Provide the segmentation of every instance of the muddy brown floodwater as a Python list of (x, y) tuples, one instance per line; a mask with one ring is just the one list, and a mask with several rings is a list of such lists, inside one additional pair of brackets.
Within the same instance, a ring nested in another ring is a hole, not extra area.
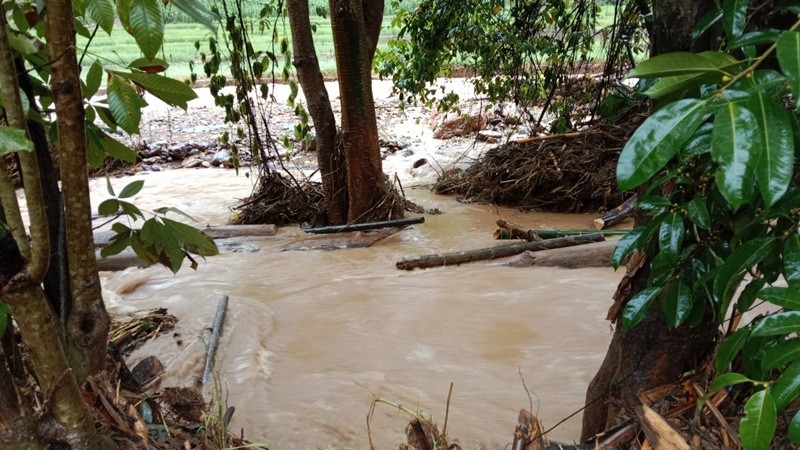
[[(620, 275), (609, 269), (510, 268), (491, 263), (404, 272), (394, 267), (400, 256), (491, 246), (495, 220), (500, 217), (533, 227), (589, 228), (592, 215), (528, 214), (489, 206), (467, 205), (420, 190), (407, 190), (407, 195), (425, 207), (438, 207), (446, 214), (426, 217), (425, 223), (403, 231), (365, 250), (270, 252), (273, 241), (252, 241), (237, 248), (258, 252), (224, 252), (201, 263), (196, 272), (184, 267), (176, 276), (161, 266), (103, 275), (105, 295), (113, 311), (165, 307), (180, 318), (176, 332), (151, 341), (132, 355), (131, 364), (148, 355), (159, 355), (169, 371), (161, 386), (192, 384), (202, 371), (204, 344), (220, 296), (229, 294), (230, 303), (216, 366), (227, 402), (237, 408), (230, 428), (273, 449), (368, 448), (366, 418), (373, 395), (427, 412), (442, 426), (449, 384), (454, 383), (448, 427), (448, 435), (459, 440), (464, 448), (504, 449), (512, 439), (518, 409), (531, 407), (547, 428), (581, 407), (587, 385), (602, 360), (611, 334), (604, 317)], [(196, 216), (201, 223), (226, 223), (235, 198), (248, 195), (251, 181), (230, 171), (209, 169), (146, 174), (145, 189), (133, 200), (143, 208), (174, 205)], [(378, 404), (371, 426), (376, 449), (398, 448), (408, 417), (395, 408)], [(579, 435), (579, 414), (553, 431), (550, 437), (570, 442)], [(105, 180), (92, 180), (95, 202), (105, 197)], [(132, 178), (111, 180), (118, 190)]]

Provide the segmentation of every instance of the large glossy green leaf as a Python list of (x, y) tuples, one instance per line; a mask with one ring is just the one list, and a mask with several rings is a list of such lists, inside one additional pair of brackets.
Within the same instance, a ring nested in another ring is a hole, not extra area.
[(616, 244), (612, 257), (612, 265), (614, 269), (617, 269), (625, 257), (635, 250), (635, 245), (641, 236), (645, 229), (644, 227), (639, 227), (632, 230), (623, 236)]
[(720, 344), (715, 361), (714, 366), (715, 370), (719, 373), (725, 372), (728, 368), (735, 357), (743, 348), (749, 336), (750, 330), (749, 328), (741, 328), (729, 336)]
[(86, 7), (86, 15), (108, 34), (111, 34), (116, 16), (115, 11), (114, 0), (90, 0)]
[(772, 96), (768, 95), (760, 89), (756, 89), (749, 101), (747, 107), (754, 115), (758, 124), (761, 140), (760, 144), (752, 148), (761, 150), (757, 157), (756, 171), (759, 190), (767, 206), (771, 206), (786, 192), (793, 173), (794, 157), (794, 138), (788, 113)]
[(120, 22), (128, 33), (131, 33), (130, 20), (131, 0), (115, 0), (117, 8), (117, 12)]
[(761, 138), (756, 117), (751, 111), (742, 106), (729, 101), (715, 116), (714, 127), (712, 134), (712, 157), (721, 166), (716, 174), (716, 185), (735, 212), (743, 204), (749, 202), (748, 193), (754, 181), (755, 169), (757, 160), (756, 155), (752, 148), (761, 142)]
[(720, 76), (716, 73), (701, 72), (703, 73), (696, 73), (662, 77), (645, 91), (644, 95), (656, 100), (681, 91), (694, 88), (710, 82), (716, 81)]
[(197, 0), (171, 0), (170, 4), (181, 10), (196, 22), (202, 24), (210, 30), (215, 31), (214, 20), (219, 17), (208, 8), (204, 2)]
[(800, 338), (795, 338), (780, 342), (766, 349), (762, 361), (762, 369), (766, 372), (781, 367), (794, 361), (800, 359)]
[(201, 231), (189, 225), (166, 218), (161, 218), (164, 224), (176, 237), (187, 250), (193, 253), (203, 256), (212, 256), (219, 253), (218, 249), (213, 240)]
[(665, 216), (661, 224), (659, 231), (659, 242), (660, 254), (664, 254), (669, 255), (668, 259), (674, 262), (677, 258), (680, 252), (685, 232), (683, 217), (673, 212)]
[[(800, 98), (800, 32), (794, 31), (786, 31), (778, 38), (776, 52), (780, 66), (784, 73), (790, 78), (795, 99)], [(800, 106), (800, 101), (796, 103)]]
[(633, 134), (624, 147), (620, 156), (617, 167), (617, 181), (621, 190), (626, 190), (634, 188), (645, 182), (659, 170), (678, 152), (681, 147), (693, 134), (706, 117), (704, 101), (696, 99), (682, 99), (666, 106), (656, 112), (646, 119)]
[(170, 105), (178, 106), (185, 110), (187, 107), (187, 101), (197, 98), (197, 95), (189, 85), (180, 81), (160, 75), (156, 74), (136, 72), (127, 72), (113, 71), (114, 74), (137, 83), (147, 91)]
[(760, 45), (775, 42), (783, 32), (783, 30), (771, 29), (768, 28), (742, 34), (741, 36), (728, 42), (728, 48), (733, 49), (753, 45)]
[(746, 22), (747, 16), (748, 0), (725, 0), (723, 4), (723, 16), (722, 18), (723, 28), (729, 40), (732, 40), (742, 35)]
[(103, 69), (98, 60), (96, 60), (90, 67), (87, 73), (84, 92), (83, 93), (84, 99), (89, 99), (96, 94), (101, 84), (102, 80)]
[(623, 313), (623, 326), (627, 328), (635, 326), (645, 318), (653, 302), (661, 291), (661, 288), (657, 287), (650, 287), (641, 291), (632, 297), (625, 306)]
[(764, 336), (773, 336), (786, 335), (792, 333), (800, 332), (800, 311), (790, 311), (786, 312), (775, 313), (762, 318), (753, 326), (751, 336), (755, 337)]
[(719, 375), (710, 383), (709, 388), (709, 394), (716, 392), (725, 387), (737, 384), (752, 382), (753, 380), (742, 374), (738, 373), (728, 372), (730, 373), (723, 373)]
[(698, 196), (688, 203), (686, 207), (688, 218), (697, 226), (706, 230), (710, 229), (710, 217), (704, 197), (698, 195)]
[(0, 125), (0, 156), (11, 153), (21, 151), (33, 151), (33, 144), (27, 136), (24, 130), (15, 127), (11, 127), (4, 125)]
[(774, 435), (777, 423), (777, 412), (776, 405), (769, 391), (763, 390), (752, 395), (745, 405), (745, 414), (740, 423), (739, 429), (742, 446), (745, 450), (767, 450), (769, 447)]
[(107, 86), (107, 91), (109, 108), (116, 123), (125, 131), (130, 134), (138, 134), (141, 117), (141, 110), (147, 103), (138, 95), (136, 91), (127, 80), (115, 74), (111, 74)]
[(782, 410), (792, 402), (800, 393), (800, 360), (796, 360), (787, 367), (782, 374), (771, 387), (770, 390), (778, 410)]
[(788, 310), (800, 310), (800, 287), (796, 286), (786, 288), (784, 287), (767, 287), (760, 290), (758, 294), (758, 298), (762, 299)]
[(159, 0), (130, 0), (130, 33), (134, 38), (138, 46), (146, 57), (150, 58), (154, 58), (161, 47), (163, 42), (164, 28), (164, 18), (162, 2)]
[(714, 74), (719, 77), (730, 74), (729, 69), (738, 65), (739, 61), (729, 54), (724, 52), (709, 51), (700, 53), (684, 52), (676, 52), (659, 55), (639, 63), (626, 77), (633, 78), (658, 78), (690, 74), (707, 73)]
[(798, 411), (793, 417), (789, 425), (788, 430), (788, 436), (791, 443), (796, 444), (800, 444), (800, 411)]
[(716, 9), (709, 12), (700, 19), (696, 23), (692, 33), (692, 39), (697, 40), (701, 36), (713, 26), (721, 19), (723, 14), (722, 9)]
[(785, 240), (783, 250), (784, 275), (790, 286), (791, 285), (797, 285), (800, 281), (800, 235), (793, 233)]
[(766, 237), (759, 237), (745, 243), (736, 248), (723, 264), (719, 268), (714, 284), (714, 296), (719, 306), (718, 315), (723, 316), (726, 314), (728, 307), (745, 271), (764, 259), (769, 252), (773, 250), (776, 242), (774, 238)]
[(677, 327), (683, 324), (689, 316), (691, 312), (693, 304), (692, 292), (690, 288), (680, 280), (672, 283), (667, 291), (664, 305), (667, 324), (672, 327)]

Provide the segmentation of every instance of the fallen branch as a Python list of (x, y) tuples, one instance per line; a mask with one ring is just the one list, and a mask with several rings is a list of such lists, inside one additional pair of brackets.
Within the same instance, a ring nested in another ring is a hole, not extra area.
[[(276, 235), (277, 231), (277, 227), (273, 224), (259, 224), (257, 225), (234, 225), (210, 226), (199, 229), (205, 234), (212, 239), (223, 239), (239, 237), (268, 237)], [(94, 234), (95, 248), (101, 248), (107, 246), (116, 233), (109, 231)]]
[(201, 388), (207, 381), (210, 375), (216, 350), (219, 340), (225, 318), (228, 301), (228, 295), (223, 295), (218, 305), (213, 323), (212, 332), (209, 341), (205, 361), (203, 373), (199, 383)]
[(525, 242), (473, 250), (441, 254), (435, 254), (403, 258), (396, 262), (396, 267), (403, 270), (412, 270), (416, 268), (426, 268), (453, 265), (477, 261), (496, 259), (515, 255), (527, 251), (534, 251), (578, 245), (601, 241), (605, 239), (603, 235), (598, 233), (584, 235), (572, 236), (533, 242)]
[(424, 223), (424, 217), (416, 217), (412, 218), (408, 218), (393, 220), (364, 223), (357, 223), (342, 225), (307, 228), (303, 229), (306, 233), (323, 234), (347, 232), (352, 231), (364, 231), (378, 228), (399, 227), (417, 224)]
[(497, 226), (501, 228), (495, 231), (493, 236), (495, 240), (504, 239), (521, 239), (529, 242), (541, 240), (542, 238), (532, 230), (527, 230), (518, 225), (506, 221), (502, 219), (496, 221)]
[(600, 217), (601, 218), (594, 219), (594, 225), (597, 230), (602, 230), (614, 225), (635, 214), (638, 199), (636, 195), (634, 195), (623, 203)]

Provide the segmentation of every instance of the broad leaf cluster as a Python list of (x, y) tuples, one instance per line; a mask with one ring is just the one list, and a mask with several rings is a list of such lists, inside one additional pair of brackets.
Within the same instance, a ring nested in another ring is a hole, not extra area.
[[(622, 314), (623, 326), (636, 326), (655, 306), (664, 310), (669, 326), (696, 325), (712, 317), (729, 332), (719, 349), (715, 367), (719, 374), (711, 391), (741, 383), (751, 383), (753, 390), (740, 425), (741, 442), (746, 450), (767, 449), (775, 434), (778, 413), (800, 394), (800, 245), (800, 194), (796, 157), (800, 136), (797, 106), (800, 92), (800, 21), (787, 30), (748, 30), (748, 1), (728, 0), (697, 25), (696, 36), (720, 21), (726, 37), (726, 46), (721, 51), (664, 54), (640, 63), (628, 76), (640, 79), (640, 89), (654, 100), (657, 110), (635, 131), (620, 155), (617, 180), (621, 189), (641, 189), (639, 208), (652, 217), (646, 225), (633, 230), (619, 242), (612, 259), (616, 268), (628, 254), (641, 250), (652, 256), (648, 286), (628, 301)], [(758, 301), (770, 303), (777, 312), (761, 316), (737, 329), (741, 316)], [(800, 442), (800, 413), (790, 422), (789, 437), (796, 443)]]

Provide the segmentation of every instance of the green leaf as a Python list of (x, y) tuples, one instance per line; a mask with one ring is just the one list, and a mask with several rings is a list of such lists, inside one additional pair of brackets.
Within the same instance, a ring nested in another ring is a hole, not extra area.
[(723, 15), (722, 19), (723, 23), (723, 28), (729, 41), (741, 36), (745, 26), (747, 17), (748, 0), (725, 0), (723, 4)]
[(702, 196), (698, 196), (686, 205), (687, 215), (692, 222), (699, 227), (706, 230), (710, 229), (710, 217), (705, 200)]
[(791, 233), (784, 243), (783, 251), (784, 271), (784, 275), (790, 286), (791, 285), (797, 285), (800, 281), (800, 236), (796, 233)]
[(755, 337), (764, 336), (774, 336), (785, 335), (800, 331), (800, 311), (790, 311), (788, 312), (774, 313), (759, 320), (753, 327), (751, 336)]
[(772, 206), (787, 190), (792, 177), (794, 161), (794, 139), (789, 116), (787, 112), (773, 97), (766, 94), (760, 89), (756, 89), (747, 105), (749, 110), (753, 113), (757, 121), (761, 139), (760, 145), (752, 147), (758, 150), (756, 169), (759, 190), (767, 206)]
[(215, 31), (214, 23), (213, 20), (218, 19), (218, 15), (209, 10), (205, 3), (197, 0), (171, 0), (169, 3), (179, 9), (196, 22), (202, 24), (211, 31)]
[(776, 405), (769, 391), (763, 390), (752, 395), (745, 405), (745, 414), (740, 423), (739, 429), (741, 441), (744, 450), (767, 450), (771, 443), (775, 432), (777, 421), (777, 414)]
[(742, 349), (747, 341), (750, 332), (750, 328), (741, 328), (729, 336), (720, 344), (715, 361), (714, 366), (715, 370), (719, 373), (725, 372), (728, 368), (735, 357)]
[(130, 21), (131, 0), (115, 0), (117, 8), (117, 12), (120, 22), (129, 34), (131, 32)]
[(760, 45), (775, 42), (783, 32), (783, 30), (771, 29), (763, 29), (746, 33), (728, 42), (728, 48), (731, 49), (739, 48), (752, 45)]
[(115, 198), (111, 198), (113, 199), (108, 199), (100, 203), (98, 207), (98, 213), (102, 216), (108, 216), (113, 215), (117, 213), (119, 209), (119, 201)]
[(114, 71), (114, 74), (134, 82), (141, 86), (147, 91), (170, 105), (178, 106), (185, 110), (187, 107), (187, 101), (197, 98), (197, 95), (189, 85), (180, 81), (157, 74), (134, 72), (130, 73)]
[(147, 103), (141, 98), (127, 80), (115, 74), (111, 74), (108, 82), (107, 91), (109, 108), (116, 123), (125, 131), (130, 134), (138, 134), (141, 117), (141, 110)]
[(792, 363), (785, 369), (783, 373), (770, 388), (771, 393), (778, 410), (782, 410), (792, 402), (800, 393), (800, 360)]
[(666, 293), (665, 304), (665, 313), (668, 326), (673, 327), (677, 327), (685, 322), (692, 310), (693, 302), (691, 289), (681, 281), (677, 281), (672, 283)]
[(704, 16), (700, 19), (696, 23), (692, 33), (692, 40), (696, 40), (712, 27), (722, 18), (723, 12), (720, 8), (709, 12)]
[(700, 73), (695, 73), (664, 77), (661, 78), (646, 90), (643, 94), (653, 99), (657, 100), (678, 92), (698, 87), (704, 84), (712, 82), (720, 77), (716, 74), (704, 72)]
[(121, 208), (123, 212), (134, 219), (139, 218), (144, 219), (144, 215), (138, 207), (131, 203), (123, 201), (119, 202)]
[[(800, 98), (800, 32), (792, 31), (786, 31), (778, 38), (776, 52), (780, 66), (784, 73), (790, 78), (793, 92), (796, 99)], [(800, 105), (799, 101), (796, 105)]]
[(144, 180), (136, 180), (126, 185), (121, 191), (118, 198), (126, 198), (134, 196), (140, 192), (144, 184)]
[(624, 258), (632, 252), (636, 250), (635, 246), (645, 229), (643, 226), (630, 231), (619, 240), (616, 245), (612, 255), (612, 265), (615, 270), (618, 268)]
[(99, 26), (105, 32), (110, 35), (113, 29), (114, 23), (116, 17), (114, 4), (113, 0), (90, 0), (87, 5), (85, 14)]
[(790, 288), (778, 287), (767, 287), (758, 292), (758, 298), (762, 299), (788, 310), (800, 310), (800, 286), (788, 287)]
[(666, 164), (692, 135), (705, 118), (705, 102), (697, 99), (684, 99), (672, 103), (659, 110), (646, 119), (644, 123), (635, 131), (622, 150), (617, 167), (617, 179), (620, 190), (632, 189), (644, 183)]
[(647, 315), (647, 313), (651, 305), (662, 289), (658, 287), (650, 287), (639, 292), (630, 299), (623, 310), (623, 327), (630, 328), (641, 322)]
[(25, 131), (19, 128), (0, 125), (0, 156), (20, 151), (27, 151), (29, 152), (33, 150), (33, 144), (26, 134)]
[(145, 246), (152, 246), (154, 253), (160, 257), (157, 259), (170, 269), (173, 273), (177, 273), (181, 266), (186, 253), (183, 249), (181, 243), (176, 239), (174, 234), (162, 223), (157, 218), (152, 218), (145, 221), (140, 234), (142, 242)]
[(736, 302), (736, 310), (743, 313), (750, 309), (756, 299), (759, 292), (766, 285), (766, 280), (763, 278), (758, 278), (751, 281), (746, 285)]
[(89, 99), (96, 94), (101, 84), (103, 71), (102, 66), (97, 59), (95, 61), (90, 67), (87, 73), (85, 87), (83, 94), (85, 99)]
[(730, 75), (729, 70), (741, 63), (727, 52), (708, 51), (700, 53), (686, 52), (676, 52), (659, 55), (639, 63), (626, 77), (631, 78), (657, 78), (693, 74), (716, 74), (719, 78), (723, 75)]
[(100, 257), (104, 258), (118, 254), (124, 250), (129, 246), (130, 242), (130, 234), (117, 234), (108, 245), (102, 248), (100, 252)]
[(137, 153), (128, 147), (98, 128), (97, 130), (98, 143), (99, 147), (107, 154), (119, 160), (131, 163), (135, 163), (138, 158)]
[(674, 262), (677, 258), (680, 252), (685, 232), (685, 228), (683, 218), (674, 212), (667, 215), (662, 222), (659, 231), (659, 246), (661, 254), (671, 255), (668, 258)]
[(731, 300), (741, 280), (743, 273), (748, 269), (754, 266), (763, 259), (774, 249), (775, 239), (768, 237), (760, 237), (744, 243), (734, 250), (734, 251), (720, 267), (713, 285), (715, 299), (719, 306), (718, 313), (720, 317), (725, 315)]
[(147, 58), (154, 58), (161, 47), (163, 42), (164, 30), (164, 18), (161, 0), (130, 0), (130, 33), (134, 38), (138, 46)]
[(155, 264), (158, 260), (158, 256), (153, 253), (150, 249), (148, 249), (142, 241), (141, 236), (139, 231), (134, 231), (136, 232), (132, 233), (130, 243), (131, 247), (137, 256), (142, 260), (150, 264)]
[(762, 361), (762, 369), (767, 372), (790, 363), (796, 360), (800, 359), (800, 338), (795, 338), (780, 342), (773, 346), (766, 349)]
[(754, 180), (756, 157), (751, 148), (761, 142), (761, 138), (756, 117), (751, 111), (735, 103), (728, 102), (722, 110), (716, 114), (712, 134), (712, 158), (721, 166), (716, 174), (716, 185), (735, 212), (743, 203), (749, 202), (748, 193)]
[(798, 411), (793, 417), (789, 425), (788, 430), (788, 436), (792, 444), (800, 444), (800, 411)]
[(177, 208), (173, 207), (160, 207), (153, 210), (158, 214), (165, 215), (170, 212), (178, 214), (191, 220), (197, 222), (195, 218), (181, 210)]
[(106, 176), (107, 186), (107, 190), (109, 194), (110, 195), (116, 197), (116, 195), (110, 180), (110, 178), (107, 174)]
[[(134, 60), (129, 63), (127, 67), (130, 68), (142, 70), (144, 72), (153, 73), (162, 72), (168, 68), (169, 64), (165, 60), (158, 58), (151, 58), (142, 57)], [(150, 70), (155, 69), (157, 70)]]
[(203, 256), (211, 256), (216, 255), (220, 252), (213, 240), (201, 231), (189, 225), (166, 218), (162, 218), (165, 225), (169, 230), (174, 231), (176, 238), (184, 245), (193, 247), (188, 251)]
[(732, 385), (750, 382), (752, 382), (752, 380), (744, 375), (737, 373), (730, 372), (718, 375), (709, 385), (708, 394), (711, 394), (720, 390), (721, 389)]

